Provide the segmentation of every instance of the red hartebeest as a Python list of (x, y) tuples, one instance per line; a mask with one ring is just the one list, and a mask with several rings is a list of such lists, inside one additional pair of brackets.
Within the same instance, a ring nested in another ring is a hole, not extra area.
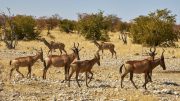
[(111, 52), (112, 56), (112, 58), (115, 53), (115, 58), (117, 58), (116, 51), (114, 50), (115, 46), (114, 44), (105, 42), (98, 43), (96, 40), (93, 41), (94, 43), (98, 48), (97, 54), (98, 52), (99, 54), (100, 49), (102, 52), (102, 59), (103, 57), (103, 51), (105, 50), (109, 50)]
[(127, 61), (123, 64), (120, 67), (120, 73), (122, 73), (122, 67), (126, 68), (125, 69), (124, 73), (121, 76), (121, 86), (122, 88), (122, 84), (125, 76), (129, 73), (130, 73), (130, 80), (135, 88), (137, 88), (133, 80), (133, 73), (137, 73), (138, 74), (143, 73), (145, 74), (144, 78), (145, 76), (145, 83), (143, 85), (144, 88), (147, 89), (146, 86), (146, 85), (149, 81), (148, 78), (150, 78), (149, 73), (151, 73), (153, 69), (159, 65), (164, 69), (162, 70), (166, 70), (166, 68), (164, 60), (164, 49), (161, 56), (161, 58), (156, 59), (152, 60), (144, 59), (146, 60), (141, 60)]
[(61, 55), (51, 55), (46, 58), (45, 57), (44, 63), (43, 78), (44, 79), (46, 79), (46, 73), (49, 68), (51, 65), (55, 67), (63, 67), (64, 65), (65, 73), (65, 80), (67, 80), (69, 75), (69, 71), (70, 65), (75, 59), (79, 59), (77, 60), (81, 59), (79, 57), (79, 51), (82, 49), (78, 49), (79, 47), (79, 42), (77, 47), (76, 47), (74, 42), (74, 47), (72, 48), (73, 52), (72, 54), (68, 54), (67, 56), (67, 54)]
[(49, 42), (44, 38), (40, 39), (40, 41), (44, 42), (44, 44), (49, 48), (48, 55), (50, 51), (52, 56), (52, 50), (56, 51), (55, 50), (55, 49), (59, 49), (59, 50), (62, 55), (62, 51), (63, 51), (67, 54), (66, 50), (65, 49), (65, 44), (64, 43), (56, 42), (53, 41)]
[[(69, 88), (70, 86), (70, 81), (71, 77), (75, 71), (76, 73), (76, 80), (79, 87), (80, 87), (80, 85), (78, 81), (78, 77), (79, 73), (81, 73), (85, 72), (86, 76), (86, 85), (88, 88), (88, 83), (90, 83), (91, 79), (93, 78), (93, 74), (91, 70), (95, 63), (97, 63), (100, 67), (100, 57), (98, 53), (96, 54), (94, 58), (90, 60), (76, 61), (71, 64), (71, 69), (72, 69), (71, 73), (69, 77)], [(88, 73), (92, 74), (91, 75), (89, 82), (88, 81), (87, 83)]]
[(23, 78), (25, 76), (19, 71), (19, 67), (26, 67), (27, 65), (28, 69), (28, 72), (27, 77), (29, 75), (30, 78), (31, 76), (31, 71), (32, 67), (37, 60), (40, 59), (43, 63), (43, 53), (42, 48), (40, 52), (37, 52), (37, 54), (33, 56), (29, 56), (16, 58), (12, 60), (10, 60), (10, 65), (14, 66), (13, 67), (10, 71), (10, 78), (11, 80), (12, 73), (14, 70), (15, 68), (17, 72), (22, 75)]

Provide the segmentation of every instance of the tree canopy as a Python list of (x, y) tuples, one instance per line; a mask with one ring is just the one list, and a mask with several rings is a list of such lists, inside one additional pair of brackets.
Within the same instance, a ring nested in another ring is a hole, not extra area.
[(165, 9), (161, 10), (157, 10), (154, 12), (150, 13), (146, 16), (140, 16), (134, 19), (130, 30), (132, 34), (131, 34), (134, 43), (144, 44), (152, 46), (162, 45), (161, 44), (165, 43), (169, 45), (173, 45), (174, 42), (177, 41), (178, 38), (176, 33), (174, 32), (173, 27), (174, 26), (176, 21), (175, 18), (176, 15), (172, 15), (170, 10)]

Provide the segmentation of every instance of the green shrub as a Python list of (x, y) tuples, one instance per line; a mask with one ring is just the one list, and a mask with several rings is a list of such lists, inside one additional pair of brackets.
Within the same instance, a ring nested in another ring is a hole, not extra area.
[(177, 41), (177, 34), (174, 32), (173, 27), (175, 24), (175, 15), (172, 15), (171, 12), (166, 9), (162, 10), (157, 10), (157, 11), (146, 16), (140, 16), (134, 19), (130, 30), (132, 34), (131, 34), (134, 43), (144, 44), (152, 46), (155, 46), (160, 45), (164, 43), (171, 43), (170, 46), (173, 42)]
[(72, 32), (75, 28), (76, 23), (77, 22), (73, 21), (67, 19), (63, 19), (65, 20), (61, 20), (59, 26), (60, 30), (65, 32), (68, 33)]
[(36, 24), (35, 19), (31, 16), (19, 15), (17, 15), (13, 18), (14, 32), (17, 36), (18, 34), (18, 39), (25, 39), (23, 38), (30, 40), (34, 39), (39, 36), (39, 34), (40, 32), (36, 30), (35, 31)]
[(107, 30), (107, 26), (105, 18), (104, 20), (103, 12), (99, 11), (101, 12), (99, 12), (95, 14), (79, 14), (79, 20), (77, 24), (77, 29), (79, 33), (83, 35), (86, 39), (93, 40), (101, 40), (105, 41), (109, 40), (109, 37), (107, 33), (108, 32)]

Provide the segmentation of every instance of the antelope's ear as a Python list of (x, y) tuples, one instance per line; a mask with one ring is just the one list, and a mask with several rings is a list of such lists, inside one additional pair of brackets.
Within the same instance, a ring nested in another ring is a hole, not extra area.
[(37, 53), (39, 51), (37, 49), (33, 47), (33, 51), (34, 49)]
[(99, 53), (96, 53), (97, 58), (101, 58), (100, 57)]
[(157, 54), (158, 53), (155, 53), (155, 57)]
[(94, 57), (97, 58), (96, 54), (94, 54)]
[(73, 48), (77, 47), (75, 46), (75, 42), (73, 42), (73, 46), (74, 44)]
[(81, 51), (84, 47), (82, 47), (82, 48), (77, 51)]
[(73, 48), (69, 48), (73, 51), (75, 51), (75, 49)]

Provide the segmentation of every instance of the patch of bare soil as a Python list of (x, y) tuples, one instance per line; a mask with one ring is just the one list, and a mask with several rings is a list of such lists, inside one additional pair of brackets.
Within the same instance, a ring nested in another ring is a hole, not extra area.
[[(119, 71), (119, 67), (123, 62), (125, 60), (132, 59), (136, 59), (143, 58), (138, 56), (122, 57), (118, 56), (118, 59), (111, 58), (105, 55), (104, 59), (101, 59), (101, 66), (95, 65), (93, 69), (94, 76), (88, 87), (85, 86), (85, 77), (83, 73), (80, 78), (81, 80), (79, 81), (82, 87), (79, 88), (74, 78), (75, 76), (74, 74), (71, 81), (71, 87), (67, 86), (68, 82), (62, 82), (64, 78), (64, 68), (55, 68), (53, 67), (48, 70), (47, 75), (47, 79), (45, 80), (42, 79), (42, 74), (43, 66), (42, 62), (38, 61), (32, 68), (32, 78), (23, 78), (14, 70), (13, 76), (11, 80), (9, 80), (9, 73), (11, 68), (9, 65), (9, 60), (15, 57), (21, 56), (25, 56), (30, 54), (33, 55), (32, 53), (13, 51), (0, 51), (1, 57), (0, 66), (0, 101), (42, 101), (56, 101), (69, 100), (94, 101), (100, 101), (98, 100), (105, 101), (111, 100), (124, 101), (180, 101), (180, 78), (179, 80), (180, 74), (180, 65), (179, 58), (172, 58), (166, 59), (167, 70), (163, 71), (159, 65), (153, 72), (153, 77), (152, 75), (153, 82), (147, 85), (148, 90), (144, 90), (142, 86), (144, 79), (143, 75), (139, 74), (134, 75), (134, 80), (139, 89), (135, 89), (132, 84), (129, 80), (129, 75), (126, 76), (123, 84), (124, 88), (120, 88), (120, 80), (121, 82)], [(23, 74), (27, 74), (27, 68), (20, 68), (20, 70)], [(82, 54), (82, 58), (92, 58), (91, 54), (90, 56)], [(1, 53), (6, 54), (6, 56), (1, 54)], [(11, 53), (15, 52), (16, 54)]]

